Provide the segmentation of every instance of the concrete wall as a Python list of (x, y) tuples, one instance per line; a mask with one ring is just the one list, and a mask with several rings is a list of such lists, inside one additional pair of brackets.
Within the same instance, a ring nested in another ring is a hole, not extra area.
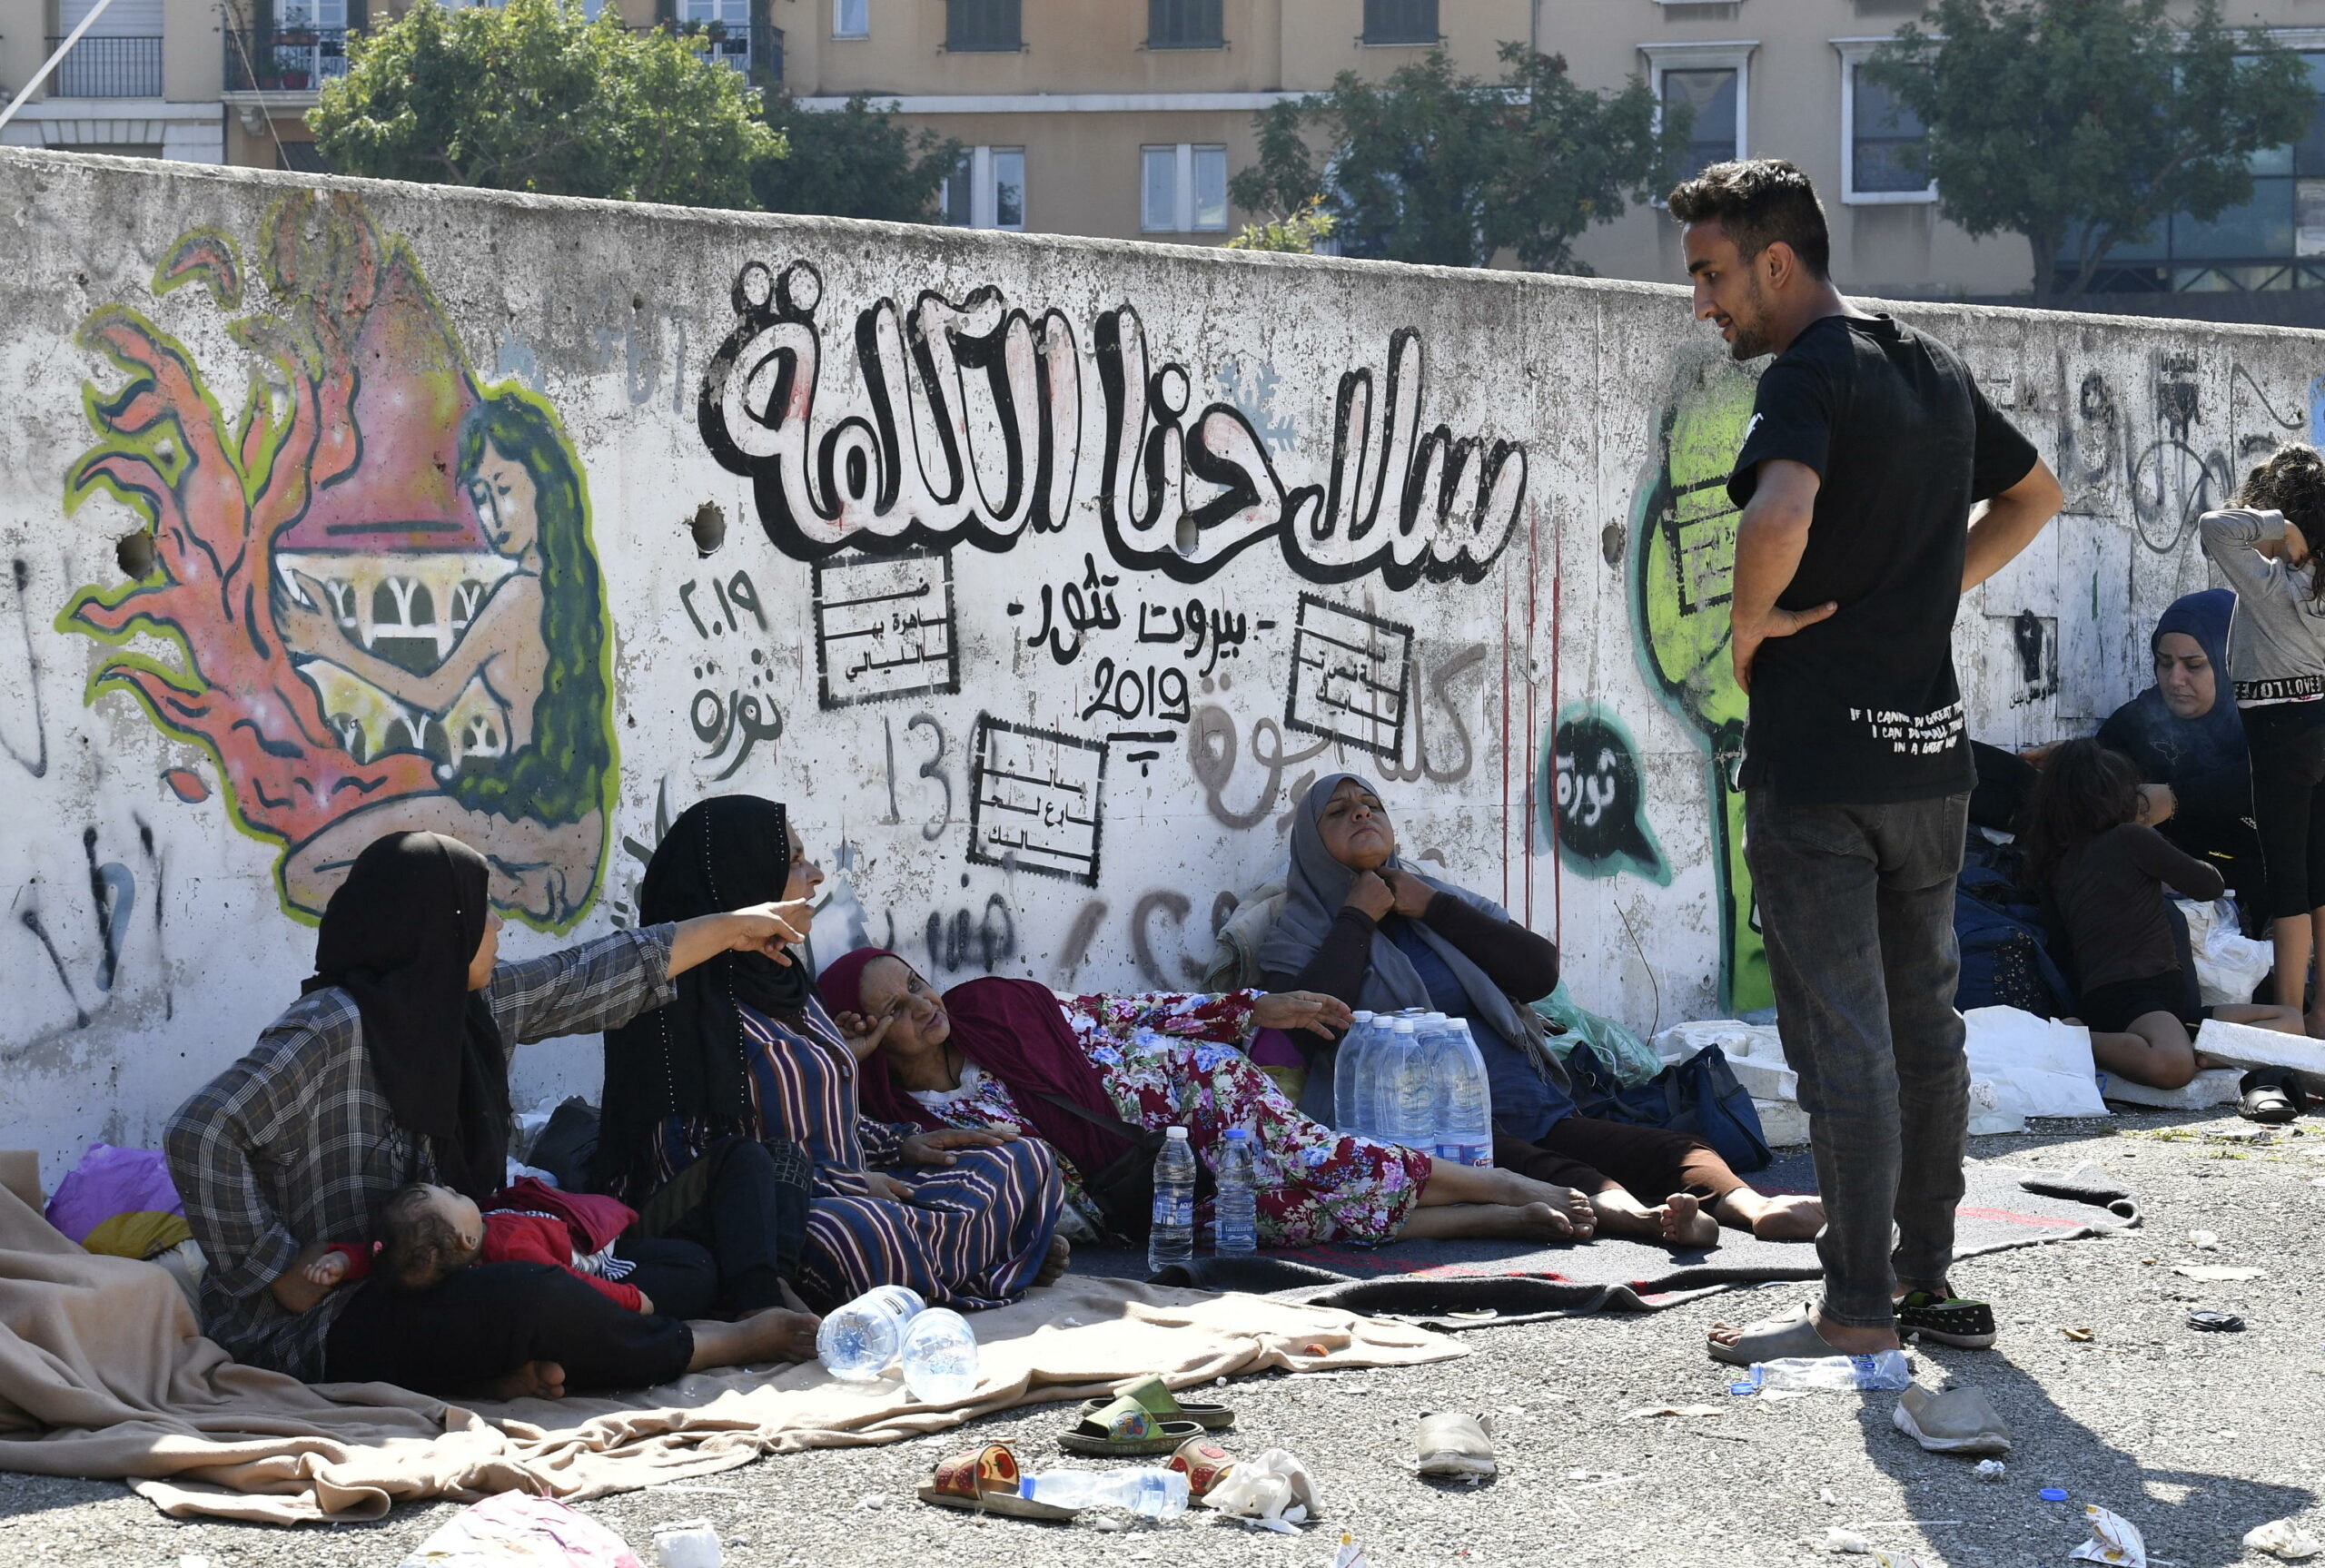
[[(994, 970), (1085, 988), (1189, 985), (1231, 902), (1270, 876), (1303, 781), (1345, 764), (1381, 780), (1407, 848), (1562, 939), (1577, 996), (1643, 1028), (1766, 1000), (1714, 745), (1732, 744), (1738, 706), (1718, 641), (1727, 528), (1719, 487), (1752, 394), (1675, 289), (547, 201), (14, 152), (0, 154), (13, 418), (0, 432), (0, 766), (4, 787), (0, 1138), (62, 1158), (92, 1136), (149, 1143), (173, 1105), (294, 997), (336, 868), (377, 833), (409, 823), (454, 830), (492, 856), (518, 953), (623, 922), (661, 823), (705, 794), (748, 789), (790, 802), (836, 896), (817, 927), (826, 957), (868, 933), (947, 980)], [(1963, 607), (1960, 656), (1977, 735), (2022, 743), (2086, 729), (2138, 685), (2144, 626), (2205, 573), (2190, 539), (2193, 510), (2255, 453), (2310, 431), (2325, 340), (2293, 332), (1915, 307), (1912, 318), (1951, 339), (2067, 479), (2073, 516)], [(595, 1082), (593, 1040), (520, 1050), (519, 1100)], [(159, 515), (163, 573), (131, 581), (115, 546)]]

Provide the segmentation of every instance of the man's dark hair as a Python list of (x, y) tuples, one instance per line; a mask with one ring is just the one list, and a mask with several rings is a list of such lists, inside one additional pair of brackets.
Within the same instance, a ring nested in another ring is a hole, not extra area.
[(430, 1189), (416, 1184), (397, 1190), (380, 1209), (375, 1228), (378, 1248), (373, 1267), (395, 1291), (420, 1291), (435, 1286), (468, 1262), (468, 1254), (455, 1228), (444, 1220), (432, 1208)]
[(1829, 279), (1830, 243), (1825, 216), (1809, 177), (1791, 162), (1776, 158), (1717, 163), (1675, 188), (1667, 199), (1667, 211), (1682, 224), (1719, 222), (1746, 262), (1758, 255), (1770, 242), (1784, 242), (1817, 280)]

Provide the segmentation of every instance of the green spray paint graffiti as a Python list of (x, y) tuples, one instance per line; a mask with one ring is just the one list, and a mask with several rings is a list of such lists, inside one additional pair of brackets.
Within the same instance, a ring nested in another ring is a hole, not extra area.
[(1561, 712), (1557, 728), (1544, 737), (1536, 772), (1537, 815), (1546, 833), (1554, 833), (1562, 865), (1586, 877), (1602, 878), (1626, 871), (1667, 886), (1673, 875), (1646, 817), (1643, 778), (1635, 741), (1618, 717), (1586, 703)]
[(1733, 784), (1741, 757), (1746, 706), (1729, 658), (1727, 616), (1737, 517), (1725, 484), (1751, 413), (1756, 380), (1725, 358), (1705, 353), (1681, 357), (1657, 423), (1654, 449), (1636, 498), (1631, 525), (1630, 592), (1633, 624), (1641, 666), (1667, 705), (1696, 731), (1707, 749), (1711, 845), (1721, 915), (1723, 1003), (1742, 1012), (1774, 1004), (1766, 956), (1759, 934), (1743, 844), (1743, 795)]
[[(390, 831), (431, 828), (470, 842), (492, 865), (495, 904), (541, 929), (569, 930), (595, 900), (617, 771), (610, 710), (611, 646), (582, 470), (546, 401), (511, 383), (481, 388), (406, 242), (381, 233), (356, 198), (300, 192), (271, 210), (259, 234), (258, 265), (274, 305), (232, 320), (228, 330), (254, 360), (240, 420), (227, 419), (203, 370), (181, 342), (126, 304), (101, 306), (83, 324), (79, 340), (129, 378), (118, 390), (84, 395), (101, 442), (68, 472), (67, 512), (102, 491), (147, 519), (155, 567), (142, 582), (76, 592), (57, 624), (120, 647), (143, 633), (176, 649), (174, 661), (124, 648), (102, 661), (87, 695), (129, 694), (164, 735), (203, 748), (217, 769), (228, 814), (245, 833), (283, 845), (274, 871), (285, 910), (315, 917), (363, 846)], [(154, 273), (156, 296), (197, 281), (223, 311), (242, 308), (245, 266), (231, 238), (207, 229), (182, 235)], [(182, 800), (210, 794), (199, 772), (173, 767), (164, 780)]]

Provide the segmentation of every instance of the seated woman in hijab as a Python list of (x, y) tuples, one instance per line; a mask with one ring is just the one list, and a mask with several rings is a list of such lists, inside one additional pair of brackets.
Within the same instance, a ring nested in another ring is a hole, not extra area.
[(817, 986), (864, 1068), (866, 1104), (881, 1119), (923, 1126), (1031, 1132), (1056, 1150), (1065, 1177), (1064, 1226), (1075, 1239), (1097, 1239), (1111, 1228), (1090, 1180), (1132, 1149), (1128, 1130), (1185, 1126), (1199, 1159), (1211, 1165), (1228, 1129), (1253, 1132), (1258, 1230), (1262, 1246), (1285, 1248), (1333, 1240), (1375, 1244), (1399, 1238), (1467, 1237), (1556, 1240), (1587, 1238), (1594, 1220), (1581, 1194), (1507, 1170), (1438, 1163), (1429, 1154), (1335, 1132), (1304, 1117), (1237, 1047), (1252, 1028), (1307, 1029), (1327, 1036), (1352, 1021), (1349, 1008), (1331, 998), (1300, 992), (1062, 997), (1035, 981), (994, 976), (966, 981), (942, 994), (896, 953), (870, 947), (847, 953), (825, 970)]
[(1497, 1132), (1496, 1162), (1543, 1181), (1578, 1188), (1590, 1197), (1600, 1227), (1693, 1247), (1714, 1244), (1722, 1220), (1766, 1239), (1807, 1239), (1824, 1224), (1821, 1204), (1810, 1198), (1759, 1195), (1707, 1145), (1675, 1131), (1579, 1118), (1556, 1060), (1528, 1052), (1519, 1005), (1550, 993), (1558, 980), (1558, 949), (1480, 896), (1419, 873), (1397, 856), (1397, 836), (1371, 783), (1344, 773), (1320, 780), (1303, 798), (1294, 821), (1287, 902), (1258, 953), (1268, 985), (1317, 991), (1377, 1013), (1420, 1006), (1466, 1019), (1489, 1069)]
[(512, 1045), (611, 1026), (670, 999), (673, 981), (721, 953), (744, 952), (776, 964), (808, 923), (806, 906), (764, 902), (625, 932), (521, 962), (497, 963), (500, 919), (488, 905), (488, 864), (472, 848), (434, 833), (396, 833), (366, 847), (326, 906), (306, 993), (262, 1032), (254, 1050), (193, 1095), (174, 1115), (164, 1138), (172, 1176), (208, 1266), (200, 1287), (203, 1329), (241, 1361), (311, 1381), (392, 1383), (429, 1394), (557, 1397), (568, 1387), (648, 1387), (708, 1366), (812, 1357), (816, 1318), (776, 1307), (729, 1323), (628, 1312), (570, 1272), (545, 1264), (508, 1262), (464, 1269), (430, 1290), (401, 1292), (383, 1277), (336, 1289), (308, 1273), (332, 1245), (365, 1242), (377, 1207), (405, 1185), (430, 1181), (481, 1200), (504, 1186), (510, 1109), (507, 1065)]
[[(824, 1310), (885, 1283), (910, 1287), (928, 1303), (971, 1310), (1003, 1305), (1064, 1273), (1069, 1250), (1056, 1231), (1062, 1188), (1057, 1162), (1046, 1146), (997, 1133), (889, 1125), (863, 1115), (856, 1061), (816, 997), (804, 960), (795, 952), (782, 963), (757, 952), (725, 955), (683, 980), (673, 1002), (607, 1033), (600, 1150), (648, 1188), (678, 1178), (705, 1152), (731, 1138), (796, 1140), (812, 1159), (815, 1182), (797, 1284), (807, 1304)], [(754, 796), (720, 796), (697, 804), (674, 823), (651, 859), (638, 895), (641, 921), (682, 919), (730, 899), (776, 899), (806, 907), (823, 879), (783, 806)]]
[(2263, 914), (2265, 884), (2252, 812), (2249, 760), (2238, 707), (2226, 689), (2228, 637), (2236, 598), (2228, 589), (2211, 589), (2178, 598), (2161, 616), (2151, 639), (2154, 684), (2114, 712), (2099, 731), (2099, 741), (2132, 760), (2143, 784), (2169, 788), (2164, 815), (2153, 809), (2160, 791), (2150, 789), (2151, 812), (2143, 820), (2183, 852), (2221, 872), (2251, 932)]

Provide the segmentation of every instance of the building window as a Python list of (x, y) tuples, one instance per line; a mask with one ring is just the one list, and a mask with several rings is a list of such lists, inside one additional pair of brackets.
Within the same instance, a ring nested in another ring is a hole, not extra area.
[(1222, 232), (1228, 226), (1226, 149), (1223, 145), (1152, 145), (1142, 148), (1142, 230), (1150, 232)]
[(947, 0), (946, 50), (955, 52), (1016, 52), (1023, 48), (1021, 0)]
[(1843, 201), (1850, 205), (1934, 202), (1936, 190), (1927, 172), (1918, 165), (1917, 153), (1926, 142), (1926, 131), (1917, 114), (1888, 88), (1866, 76), (1862, 66), (1883, 40), (1848, 39), (1835, 41), (1842, 57), (1843, 82), (1842, 115)]
[(1688, 141), (1677, 175), (1686, 179), (1714, 163), (1746, 157), (1748, 149), (1749, 60), (1756, 41), (1708, 44), (1641, 44), (1651, 64), (1651, 87), (1658, 103), (1667, 110), (1683, 108), (1690, 113)]
[(750, 66), (751, 27), (749, 0), (678, 0), (678, 18), (683, 28), (706, 27), (714, 35), (709, 52), (712, 58), (747, 74)]
[(960, 227), (1023, 231), (1025, 226), (1025, 163), (1024, 148), (979, 146), (964, 151), (940, 191), (939, 203), (944, 223)]
[(1149, 20), (1147, 47), (1151, 49), (1223, 49), (1222, 0), (1148, 0)]
[(833, 0), (833, 36), (836, 39), (864, 39), (869, 36), (868, 7), (869, 0)]
[(1439, 0), (1365, 0), (1362, 43), (1368, 45), (1435, 45), (1440, 40)]

